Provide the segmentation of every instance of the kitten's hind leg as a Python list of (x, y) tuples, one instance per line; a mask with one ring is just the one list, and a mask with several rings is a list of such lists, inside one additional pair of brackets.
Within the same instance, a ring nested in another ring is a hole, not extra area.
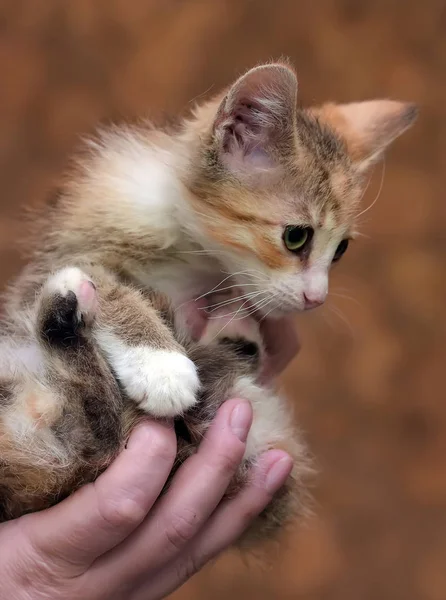
[[(75, 267), (69, 267), (61, 270), (49, 278), (42, 290), (38, 312), (36, 333), (47, 355), (46, 368), (46, 378), (65, 400), (64, 404), (72, 418), (75, 413), (79, 431), (83, 428), (83, 453), (87, 443), (89, 454), (106, 454), (116, 452), (121, 441), (121, 416), (123, 405), (123, 398), (118, 385), (105, 360), (98, 349), (93, 336), (98, 307), (98, 299), (95, 284), (83, 271)], [(59, 428), (66, 430), (68, 425), (61, 420)]]
[[(120, 389), (105, 360), (97, 349), (92, 336), (97, 302), (94, 286), (84, 273), (76, 269), (64, 269), (49, 278), (41, 290), (31, 315), (16, 315), (16, 331), (12, 325), (0, 340), (0, 521), (19, 516), (25, 512), (47, 507), (82, 484), (92, 480), (115, 456), (124, 442), (123, 411), (124, 400)], [(29, 333), (24, 340), (22, 327), (25, 317)]]

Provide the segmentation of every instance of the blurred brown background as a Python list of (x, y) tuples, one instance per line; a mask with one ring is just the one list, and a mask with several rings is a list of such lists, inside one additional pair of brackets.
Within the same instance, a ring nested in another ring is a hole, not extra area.
[[(90, 132), (98, 122), (147, 115), (157, 118), (176, 113), (199, 95), (219, 89), (247, 67), (268, 58), (290, 55), (300, 76), (301, 99), (306, 103), (329, 99), (346, 101), (381, 96), (417, 101), (422, 111), (416, 127), (397, 142), (387, 158), (383, 189), (375, 206), (364, 216), (362, 230), (367, 236), (356, 241), (332, 279), (333, 295), (325, 308), (298, 319), (304, 348), (283, 379), (321, 471), (315, 490), (316, 515), (305, 528), (291, 532), (271, 554), (268, 568), (245, 564), (237, 557), (226, 556), (189, 583), (175, 598), (185, 600), (254, 598), (258, 600), (446, 600), (446, 437), (445, 358), (446, 153), (446, 3), (441, 0), (317, 0), (231, 1), (69, 0), (0, 0), (0, 276), (4, 282), (19, 266), (14, 243), (20, 233), (20, 208), (25, 202), (42, 202), (81, 134)], [(378, 167), (364, 203), (370, 203), (378, 193), (382, 166)]]

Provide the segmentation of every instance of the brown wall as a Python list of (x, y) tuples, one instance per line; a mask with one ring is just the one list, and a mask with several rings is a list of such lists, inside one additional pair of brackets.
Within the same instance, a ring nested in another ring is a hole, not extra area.
[[(299, 70), (302, 101), (349, 100), (385, 96), (418, 101), (422, 112), (417, 126), (394, 146), (387, 159), (383, 188), (376, 205), (364, 216), (362, 229), (366, 236), (355, 243), (332, 279), (333, 294), (326, 307), (298, 320), (304, 349), (285, 375), (285, 384), (321, 470), (315, 490), (317, 514), (304, 530), (293, 532), (271, 556), (271, 569), (264, 572), (257, 566), (246, 567), (237, 557), (226, 557), (192, 581), (176, 598), (195, 600), (227, 598), (345, 600), (444, 600), (446, 596), (446, 494), (445, 301), (446, 207), (445, 194), (446, 118), (446, 3), (442, 0), (273, 0), (230, 1), (69, 0), (0, 0), (0, 269), (2, 282), (19, 266), (13, 245), (21, 226), (13, 223), (23, 202), (41, 202), (81, 133), (88, 132), (102, 119), (174, 113), (203, 92), (218, 89), (245, 68), (270, 57), (289, 55)], [(378, 192), (382, 166), (378, 167), (364, 203), (370, 203)]]

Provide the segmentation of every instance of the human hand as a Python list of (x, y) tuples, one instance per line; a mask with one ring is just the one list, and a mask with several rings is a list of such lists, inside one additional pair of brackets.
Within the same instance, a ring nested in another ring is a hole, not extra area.
[(267, 319), (260, 322), (261, 333), (264, 340), (266, 351), (266, 360), (262, 374), (262, 378), (267, 380), (280, 374), (297, 354), (300, 349), (299, 340), (295, 328), (293, 317), (287, 316), (278, 319)]
[(287, 479), (292, 467), (292, 460), (284, 451), (272, 450), (264, 454), (253, 474), (251, 482), (233, 499), (222, 499), (229, 483), (244, 454), (246, 438), (251, 424), (252, 411), (248, 402), (233, 399), (222, 406), (196, 454), (188, 459), (177, 472), (166, 494), (159, 498), (173, 464), (176, 451), (175, 435), (172, 426), (154, 422), (145, 422), (134, 430), (125, 449), (108, 469), (93, 483), (85, 486), (70, 497), (52, 508), (0, 525), (0, 597), (15, 600), (75, 600), (155, 600), (165, 597), (188, 579), (207, 562), (236, 541), (254, 517), (262, 511)]

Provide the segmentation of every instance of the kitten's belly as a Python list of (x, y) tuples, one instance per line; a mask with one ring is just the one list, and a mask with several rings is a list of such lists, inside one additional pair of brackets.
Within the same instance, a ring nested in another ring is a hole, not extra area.
[(44, 357), (38, 343), (18, 344), (13, 347), (10, 343), (0, 342), (0, 376), (12, 377), (22, 365), (31, 374), (39, 374), (44, 364)]

